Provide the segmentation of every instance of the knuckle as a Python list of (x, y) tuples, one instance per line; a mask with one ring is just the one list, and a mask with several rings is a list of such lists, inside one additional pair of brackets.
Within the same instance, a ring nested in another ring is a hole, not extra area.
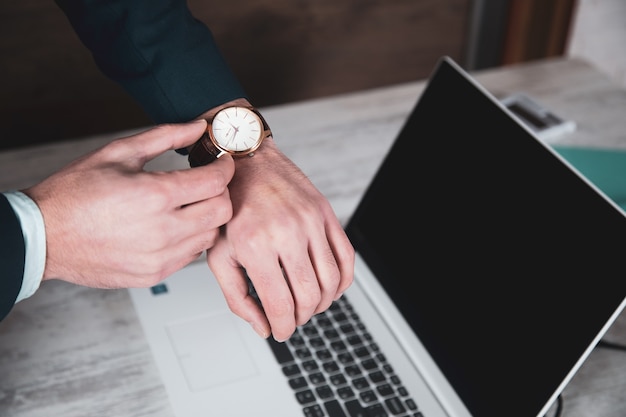
[(265, 303), (264, 308), (268, 316), (268, 317), (281, 318), (285, 317), (289, 317), (293, 318), (295, 311), (295, 307), (293, 302), (291, 298), (282, 298), (278, 298), (272, 299), (270, 303)]
[(208, 249), (212, 248), (215, 244), (219, 235), (219, 229), (210, 229), (205, 233), (203, 234), (201, 238), (198, 242), (194, 249), (196, 253), (200, 253)]

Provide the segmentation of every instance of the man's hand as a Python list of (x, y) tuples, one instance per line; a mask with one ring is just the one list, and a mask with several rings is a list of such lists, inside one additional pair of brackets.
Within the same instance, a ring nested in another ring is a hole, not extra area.
[(232, 206), (227, 186), (234, 175), (234, 164), (231, 156), (224, 156), (209, 166), (169, 172), (148, 172), (143, 169), (145, 164), (164, 152), (188, 146), (198, 140), (206, 129), (206, 121), (199, 120), (191, 123), (178, 125), (162, 125), (130, 137), (116, 140), (72, 163), (38, 184), (24, 191), (37, 203), (43, 215), (46, 231), (47, 256), (43, 280), (56, 278), (84, 286), (103, 288), (147, 287), (155, 284), (194, 260), (205, 250), (213, 246), (219, 234), (219, 228), (232, 217)]
[[(296, 326), (304, 324), (315, 314), (323, 311), (349, 287), (353, 280), (354, 251), (330, 204), (298, 167), (279, 151), (270, 136), (253, 157), (236, 159), (236, 172), (229, 189), (233, 206), (233, 218), (222, 230), (222, 235), (208, 254), (208, 264), (216, 276), (231, 310), (252, 325), (256, 332), (263, 337), (273, 336), (277, 341), (285, 341), (294, 331)], [(248, 293), (248, 285), (244, 270), (254, 285), (262, 304), (262, 310)]]

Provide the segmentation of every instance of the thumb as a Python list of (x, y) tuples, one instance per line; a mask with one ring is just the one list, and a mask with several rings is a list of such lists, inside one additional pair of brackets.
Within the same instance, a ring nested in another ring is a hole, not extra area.
[(187, 147), (199, 140), (206, 131), (207, 123), (203, 118), (186, 123), (176, 124), (167, 124), (159, 125), (151, 129), (128, 138), (128, 145), (130, 150), (137, 159), (138, 164), (142, 166), (147, 162), (168, 151)]

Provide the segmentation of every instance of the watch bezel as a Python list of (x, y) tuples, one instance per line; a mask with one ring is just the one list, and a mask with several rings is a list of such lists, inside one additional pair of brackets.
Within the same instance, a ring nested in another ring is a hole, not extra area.
[[(192, 145), (188, 152), (188, 160), (191, 167), (203, 166), (211, 163), (223, 155), (228, 154), (239, 157), (253, 156), (260, 147), (264, 140), (273, 135), (265, 119), (257, 109), (250, 105), (233, 104), (231, 105), (225, 105), (216, 109), (212, 115), (206, 117), (207, 125), (205, 132), (199, 140)], [(242, 108), (253, 113), (260, 120), (263, 130), (261, 136), (253, 146), (245, 150), (237, 151), (226, 149), (219, 144), (213, 135), (213, 121), (216, 115), (221, 111), (233, 107), (238, 108)]]
[[(218, 157), (225, 153), (235, 156), (244, 156), (253, 154), (261, 145), (264, 139), (269, 135), (267, 126), (263, 118), (255, 108), (239, 105), (232, 105), (220, 109), (208, 122), (206, 131), (211, 142), (220, 152)], [(259, 133), (259, 136), (253, 145), (243, 150), (235, 150), (229, 149), (221, 145), (215, 137), (213, 130), (213, 122), (219, 114), (234, 108), (242, 109), (252, 115), (257, 121), (261, 129)]]

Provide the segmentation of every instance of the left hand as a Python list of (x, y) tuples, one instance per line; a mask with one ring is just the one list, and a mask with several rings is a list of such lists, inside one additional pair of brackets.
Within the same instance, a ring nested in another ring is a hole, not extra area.
[(219, 239), (220, 229), (232, 216), (232, 207), (227, 186), (234, 173), (233, 157), (227, 156), (207, 166), (167, 172), (145, 170), (145, 164), (163, 153), (195, 143), (206, 129), (206, 121), (197, 121), (192, 123), (161, 125), (129, 137), (118, 139), (76, 160), (24, 191), (39, 206), (45, 225), (46, 254), (42, 280), (61, 279), (74, 284), (98, 288), (127, 288), (152, 286), (191, 262)]
[[(277, 341), (285, 341), (295, 330), (296, 326), (306, 323), (312, 316), (326, 310), (353, 282), (354, 250), (330, 204), (299, 168), (283, 154), (269, 136), (254, 156), (236, 159), (235, 175), (229, 187), (233, 208), (233, 218), (222, 229), (222, 234), (207, 256), (209, 266), (217, 278), (231, 311), (251, 324), (255, 331), (264, 338), (272, 334)], [(250, 277), (262, 304), (262, 309), (248, 293), (248, 285), (245, 272)]]

